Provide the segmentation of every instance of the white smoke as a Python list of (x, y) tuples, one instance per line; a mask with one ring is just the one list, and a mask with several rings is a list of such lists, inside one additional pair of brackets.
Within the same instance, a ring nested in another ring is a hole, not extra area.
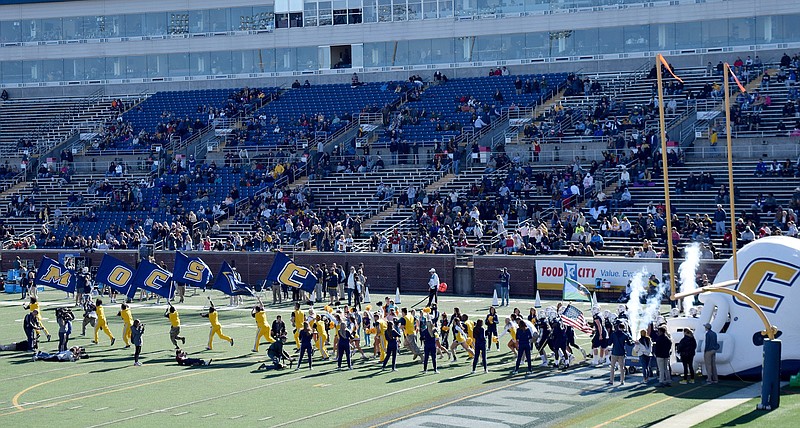
[(659, 311), (663, 297), (667, 290), (667, 282), (660, 282), (652, 295), (647, 298), (646, 302), (646, 306), (640, 322), (642, 326), (646, 326), (654, 321), (659, 315)]
[(631, 291), (627, 305), (631, 331), (634, 335), (634, 337), (638, 337), (639, 326), (642, 313), (641, 302), (641, 297), (646, 295), (647, 277), (647, 272), (644, 268), (643, 270), (634, 274), (631, 279)]
[[(684, 262), (679, 266), (680, 288), (680, 292), (688, 292), (697, 289), (696, 277), (696, 273), (699, 266), (701, 254), (699, 243), (693, 243), (685, 247), (684, 252)], [(695, 295), (683, 298), (683, 306), (684, 314), (688, 314), (690, 309), (694, 306)]]

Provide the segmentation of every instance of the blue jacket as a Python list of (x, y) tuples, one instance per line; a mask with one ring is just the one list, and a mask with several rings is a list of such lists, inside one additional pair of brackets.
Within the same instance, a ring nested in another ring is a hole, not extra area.
[(633, 341), (627, 333), (620, 330), (616, 330), (611, 333), (610, 339), (612, 346), (611, 355), (616, 356), (626, 356), (625, 345)]
[(518, 342), (519, 350), (523, 350), (527, 349), (528, 350), (532, 349), (531, 341), (532, 337), (531, 329), (518, 329), (516, 336)]
[(704, 345), (704, 352), (715, 351), (719, 349), (719, 344), (717, 340), (717, 334), (712, 330), (710, 329), (706, 331)]
[(142, 338), (145, 329), (143, 325), (141, 325), (137, 328), (132, 328), (131, 331), (131, 343), (136, 346), (142, 346)]

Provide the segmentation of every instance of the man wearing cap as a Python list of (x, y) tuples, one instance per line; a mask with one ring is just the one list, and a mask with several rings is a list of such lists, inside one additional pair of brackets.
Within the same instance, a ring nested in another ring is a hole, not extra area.
[(713, 219), (715, 223), (716, 233), (719, 236), (723, 236), (725, 233), (725, 224), (727, 215), (721, 204), (718, 204), (716, 210), (714, 214)]
[(716, 364), (716, 353), (720, 347), (717, 338), (717, 334), (711, 329), (712, 327), (710, 323), (705, 323), (704, 326), (706, 330), (704, 344), (704, 363), (705, 367), (704, 369), (707, 375), (707, 384), (715, 384), (718, 382), (718, 378)]
[(438, 299), (437, 294), (438, 288), (440, 281), (437, 273), (436, 272), (435, 268), (430, 268), (429, 272), (431, 276), (428, 283), (429, 287), (429, 293), (427, 306), (430, 307), (434, 300), (438, 305)]
[(507, 268), (508, 267), (502, 267), (500, 275), (499, 273), (500, 297), (501, 301), (500, 306), (509, 306), (510, 275)]

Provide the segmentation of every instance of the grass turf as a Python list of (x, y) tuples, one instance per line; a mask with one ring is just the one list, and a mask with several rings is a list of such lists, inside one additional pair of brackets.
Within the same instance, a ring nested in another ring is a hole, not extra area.
[(772, 428), (791, 427), (798, 426), (800, 415), (800, 388), (783, 388), (781, 398), (780, 408), (770, 411), (756, 410), (756, 405), (760, 402), (760, 398), (755, 398), (695, 426), (701, 428), (745, 426), (768, 426)]
[[(30, 353), (0, 352), (0, 424), (50, 424), (55, 421), (82, 426), (150, 426), (167, 421), (204, 426), (226, 423), (305, 426), (318, 423), (334, 426), (380, 423), (411, 412), (423, 410), (432, 403), (449, 403), (490, 389), (503, 388), (524, 377), (508, 378), (513, 358), (501, 342), (501, 352), (491, 351), (488, 355), (490, 374), (472, 375), (463, 351), (457, 363), (440, 362), (440, 374), (420, 374), (420, 363), (403, 352), (398, 358), (398, 372), (380, 372), (375, 361), (356, 360), (354, 371), (335, 372), (335, 361), (322, 362), (315, 352), (314, 371), (256, 370), (265, 359), (266, 343), (258, 354), (251, 353), (256, 328), (247, 303), (239, 309), (221, 307), (220, 318), (224, 332), (236, 340), (234, 348), (216, 338), (213, 351), (204, 351), (208, 336), (208, 321), (199, 315), (206, 300), (203, 292), (178, 306), (187, 340), (185, 348), (193, 357), (215, 360), (211, 366), (189, 368), (176, 366), (168, 336), (169, 322), (163, 317), (164, 306), (134, 302), (133, 315), (146, 324), (141, 367), (133, 367), (132, 349), (123, 349), (121, 337), (122, 321), (116, 316), (119, 306), (106, 303), (106, 313), (117, 342), (113, 348), (104, 334), (100, 333), (100, 345), (90, 344), (92, 332), (80, 337), (82, 311), (77, 311), (72, 344), (86, 347), (91, 358), (74, 363), (31, 362)], [(691, 384), (657, 392), (645, 385), (614, 392), (595, 390), (581, 396), (586, 402), (581, 411), (563, 416), (571, 426), (593, 426), (618, 417), (613, 426), (641, 426), (728, 392), (743, 384), (730, 382), (714, 388), (694, 389)], [(0, 344), (23, 340), (21, 321), (25, 313), (16, 295), (1, 295), (0, 300)], [(40, 348), (48, 352), (56, 348), (57, 329), (53, 308), (70, 304), (59, 291), (41, 292), (45, 322), (55, 341), (42, 343)], [(442, 296), (439, 306), (449, 314), (456, 305), (466, 313), (484, 318), (491, 299)], [(289, 325), (289, 304), (276, 308), (267, 305), (270, 323), (279, 313)], [(588, 369), (587, 374), (596, 378), (607, 377), (607, 369)], [(578, 344), (588, 351), (588, 336), (578, 334)], [(525, 314), (533, 301), (514, 301)], [(403, 296), (406, 305), (417, 302), (421, 296)], [(214, 293), (218, 307), (227, 303), (227, 298)], [(548, 368), (536, 373), (549, 376)], [(577, 305), (588, 312), (588, 304)], [(511, 311), (500, 310), (501, 318)]]

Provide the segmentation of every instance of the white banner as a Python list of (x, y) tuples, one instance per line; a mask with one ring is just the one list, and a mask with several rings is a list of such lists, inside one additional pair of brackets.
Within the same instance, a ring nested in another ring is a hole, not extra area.
[(536, 267), (538, 288), (544, 290), (562, 290), (565, 276), (575, 279), (591, 291), (598, 288), (625, 287), (630, 279), (637, 273), (645, 269), (648, 275), (655, 274), (660, 281), (662, 277), (662, 266), (660, 262), (646, 262), (639, 259), (616, 262), (609, 262), (568, 259), (536, 259)]

